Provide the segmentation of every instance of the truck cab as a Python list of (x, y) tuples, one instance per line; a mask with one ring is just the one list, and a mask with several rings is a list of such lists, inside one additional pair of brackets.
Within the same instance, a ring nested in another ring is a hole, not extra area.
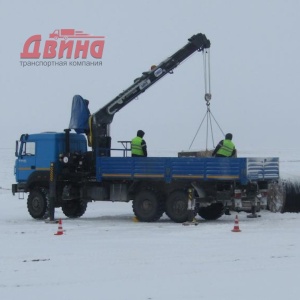
[(59, 158), (68, 151), (74, 153), (87, 153), (87, 144), (85, 136), (71, 133), (69, 136), (70, 138), (69, 147), (66, 143), (65, 133), (47, 132), (46, 133), (32, 134), (22, 134), (19, 141), (16, 142), (16, 147), (15, 154), (16, 158), (14, 171), (17, 184), (14, 187), (15, 192), (22, 190), (26, 192), (33, 183), (42, 176), (49, 177), (50, 165), (52, 163), (59, 163)]

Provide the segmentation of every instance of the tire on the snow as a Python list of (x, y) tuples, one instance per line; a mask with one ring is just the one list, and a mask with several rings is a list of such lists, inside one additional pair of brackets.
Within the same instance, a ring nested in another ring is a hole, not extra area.
[(47, 192), (46, 190), (38, 188), (31, 190), (28, 196), (27, 203), (27, 208), (30, 215), (35, 219), (42, 219), (47, 217), (48, 213), (48, 209)]
[(224, 207), (222, 203), (214, 203), (209, 206), (205, 207), (200, 207), (198, 211), (199, 216), (204, 219), (207, 220), (215, 220), (221, 217), (224, 213)]
[[(281, 204), (278, 210), (279, 211), (283, 213), (286, 212), (300, 212), (300, 183), (293, 180), (287, 180), (283, 181), (280, 181), (277, 186), (277, 190), (276, 197), (278, 199), (282, 201), (278, 204)], [(271, 206), (270, 209), (271, 211)]]
[(70, 218), (78, 218), (82, 216), (85, 212), (87, 208), (87, 202), (83, 201), (75, 200), (70, 200), (68, 201), (64, 201), (62, 204), (62, 210), (65, 215), (66, 216)]
[(188, 195), (185, 191), (181, 190), (175, 190), (168, 196), (166, 202), (165, 207), (165, 211), (168, 217), (173, 221), (177, 223), (182, 223), (188, 220), (188, 212), (187, 208), (188, 202)]
[(132, 205), (134, 214), (139, 221), (146, 222), (153, 222), (159, 220), (162, 215), (163, 215), (164, 211), (163, 203), (162, 198), (159, 193), (154, 191), (155, 190), (147, 189), (146, 190), (142, 190), (136, 194), (135, 198), (133, 199), (133, 203)]

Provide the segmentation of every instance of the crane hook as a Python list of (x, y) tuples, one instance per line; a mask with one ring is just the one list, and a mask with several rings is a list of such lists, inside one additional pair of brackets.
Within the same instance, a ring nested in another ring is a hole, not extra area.
[(205, 98), (204, 96), (206, 103), (207, 101), (207, 106), (208, 104), (208, 103), (211, 99), (212, 97), (211, 93), (205, 93)]

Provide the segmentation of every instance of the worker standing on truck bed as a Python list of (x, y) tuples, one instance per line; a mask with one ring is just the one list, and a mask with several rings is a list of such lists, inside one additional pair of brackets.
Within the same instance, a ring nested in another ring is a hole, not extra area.
[(213, 157), (232, 157), (236, 156), (236, 151), (234, 143), (232, 141), (232, 135), (231, 133), (227, 133), (225, 136), (225, 139), (220, 141), (216, 147), (212, 154)]
[(143, 130), (138, 130), (137, 132), (137, 136), (131, 140), (131, 149), (132, 157), (147, 157), (147, 146), (145, 141), (143, 138), (143, 137), (145, 133)]

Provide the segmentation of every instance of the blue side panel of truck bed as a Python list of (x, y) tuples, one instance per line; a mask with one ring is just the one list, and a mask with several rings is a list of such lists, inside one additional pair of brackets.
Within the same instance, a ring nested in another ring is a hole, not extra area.
[(243, 180), (243, 172), (240, 171), (245, 169), (245, 160), (243, 159), (235, 160), (237, 159), (223, 158), (173, 158), (171, 162), (171, 168), (172, 172), (171, 177), (172, 180), (181, 179), (211, 180)]
[(279, 179), (279, 158), (213, 158), (209, 157), (205, 158), (195, 157), (107, 157), (98, 157), (96, 164), (96, 175), (98, 181), (106, 180), (121, 179), (135, 180), (144, 179), (163, 180), (167, 182), (178, 180), (221, 181), (236, 181), (245, 184), (249, 181), (266, 180), (275, 180)]
[(143, 179), (162, 180), (169, 182), (176, 180), (189, 180), (212, 181), (237, 181), (245, 184), (249, 181), (279, 179), (279, 162), (278, 158), (216, 158), (176, 157), (172, 158), (168, 157), (150, 157), (146, 158), (118, 157), (98, 157), (96, 165), (96, 173), (98, 181), (116, 179), (118, 180), (123, 179), (134, 180)]

